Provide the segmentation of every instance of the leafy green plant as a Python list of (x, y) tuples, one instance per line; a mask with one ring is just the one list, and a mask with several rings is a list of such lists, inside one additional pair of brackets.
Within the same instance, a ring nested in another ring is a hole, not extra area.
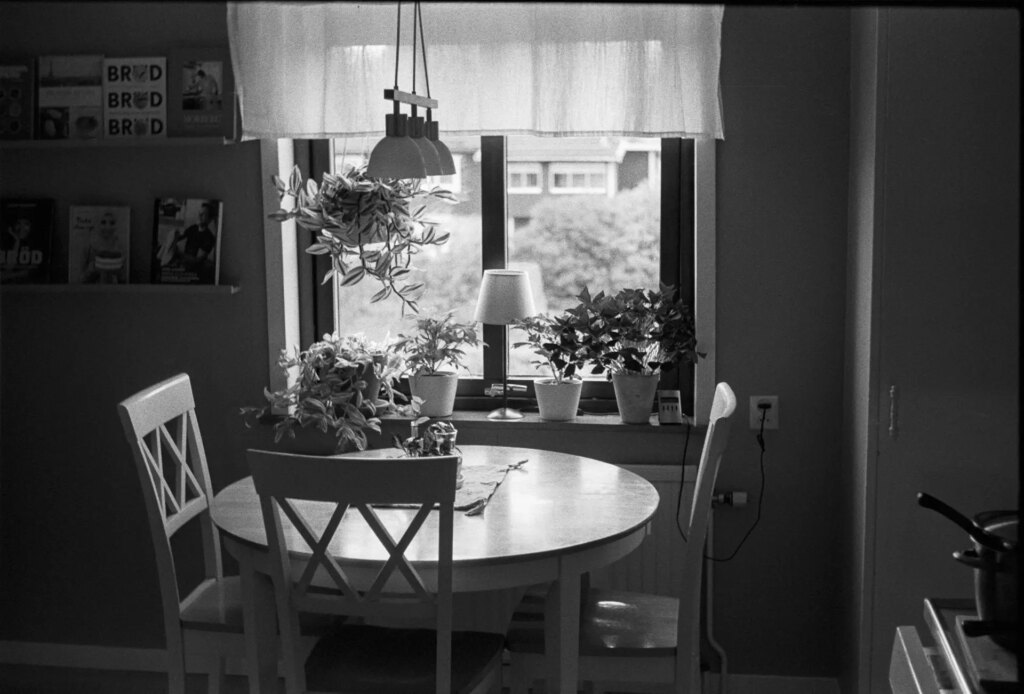
[(539, 359), (532, 360), (531, 364), (549, 370), (555, 383), (561, 383), (573, 379), (577, 371), (583, 368), (586, 363), (587, 350), (581, 339), (580, 324), (577, 314), (564, 312), (554, 316), (540, 314), (516, 321), (513, 326), (526, 334), (526, 340), (513, 343), (513, 348), (528, 347)]
[(568, 311), (575, 317), (582, 332), (581, 340), (586, 360), (594, 364), (594, 373), (606, 373), (608, 378), (617, 373), (652, 374), (670, 370), (680, 363), (695, 363), (705, 354), (697, 351), (694, 318), (690, 306), (679, 298), (675, 286), (661, 284), (659, 290), (623, 288), (612, 296), (601, 292), (592, 296), (586, 287), (578, 296), (579, 304)]
[(416, 331), (410, 335), (400, 334), (393, 348), (404, 357), (408, 374), (433, 375), (439, 374), (446, 364), (458, 370), (465, 355), (465, 347), (480, 345), (480, 340), (474, 324), (454, 322), (451, 312), (440, 318), (427, 317), (416, 319)]
[[(360, 338), (325, 335), (323, 340), (313, 343), (308, 349), (291, 353), (283, 349), (277, 364), (286, 374), (295, 369), (295, 378), (287, 388), (275, 391), (264, 388), (266, 404), (260, 407), (243, 407), (240, 411), (249, 427), (255, 421), (274, 421), (275, 442), (279, 442), (284, 436), (295, 437), (295, 427), (314, 427), (325, 433), (333, 433), (337, 438), (336, 451), (350, 446), (363, 450), (367, 443), (365, 429), (380, 432), (380, 422), (376, 415), (379, 407), (394, 403), (393, 376), (381, 377), (389, 395), (381, 401), (374, 397), (364, 397), (367, 381), (380, 361), (379, 356)], [(281, 417), (274, 416), (279, 412), (288, 412)]]
[[(395, 446), (411, 457), (451, 455), (456, 452), (460, 452), (455, 443), (457, 431), (451, 423), (440, 419), (428, 425), (422, 434), (415, 434), (403, 440), (398, 435), (393, 435), (393, 441)], [(414, 428), (428, 421), (429, 417), (422, 417), (413, 422)]]
[[(352, 286), (368, 276), (381, 283), (382, 287), (370, 300), (374, 303), (395, 295), (413, 312), (418, 312), (417, 298), (423, 287), (421, 282), (409, 281), (413, 257), (427, 246), (445, 244), (450, 235), (436, 231), (436, 224), (425, 217), (426, 201), (433, 199), (453, 203), (457, 201), (451, 192), (439, 187), (424, 188), (419, 179), (376, 179), (367, 177), (365, 167), (356, 167), (340, 174), (324, 173), (320, 185), (312, 178), (304, 180), (299, 168), (295, 167), (287, 183), (276, 175), (271, 178), (283, 206), (269, 217), (282, 222), (293, 218), (299, 227), (314, 232), (317, 240), (305, 250), (313, 255), (330, 255), (332, 264), (323, 279), (325, 283), (335, 276), (339, 277), (341, 286)], [(290, 196), (295, 205), (289, 209), (283, 205)]]

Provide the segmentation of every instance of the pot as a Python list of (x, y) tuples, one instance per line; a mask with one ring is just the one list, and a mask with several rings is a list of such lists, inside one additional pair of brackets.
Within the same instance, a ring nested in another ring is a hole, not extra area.
[(918, 493), (918, 502), (923, 507), (932, 509), (951, 520), (967, 532), (974, 546), (970, 549), (952, 553), (956, 560), (974, 569), (975, 602), (979, 620), (987, 625), (991, 636), (999, 640), (999, 636), (1016, 633), (1015, 627), (1019, 620), (1017, 604), (1018, 562), (1018, 521), (1019, 515), (1017, 511), (988, 511), (969, 518), (936, 498), (924, 493)]
[(1018, 513), (1014, 511), (993, 511), (975, 515), (975, 521), (987, 531), (1009, 541), (1002, 549), (995, 549), (973, 539), (973, 548), (953, 553), (956, 560), (974, 569), (975, 597), (979, 619), (984, 622), (995, 623), (1003, 625), (1015, 624), (1019, 621), (1018, 604), (1018, 590), (1019, 562), (1017, 542), (1018, 536)]
[(534, 383), (535, 392), (541, 419), (547, 421), (569, 421), (575, 419), (578, 410), (582, 386), (582, 380), (568, 380), (558, 384), (552, 379), (545, 380), (539, 380)]

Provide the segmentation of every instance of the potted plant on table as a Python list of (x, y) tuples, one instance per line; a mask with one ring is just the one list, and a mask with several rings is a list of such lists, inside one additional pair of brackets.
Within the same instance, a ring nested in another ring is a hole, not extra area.
[(419, 406), (421, 415), (432, 417), (448, 416), (452, 414), (458, 381), (458, 370), (465, 355), (465, 347), (480, 345), (480, 340), (475, 326), (470, 323), (459, 323), (453, 320), (452, 313), (439, 318), (425, 317), (416, 320), (416, 331), (409, 335), (400, 334), (393, 348), (403, 356), (409, 378), (411, 395), (422, 400)]
[[(283, 206), (269, 216), (279, 222), (294, 219), (299, 227), (314, 232), (317, 240), (305, 250), (313, 255), (330, 255), (332, 264), (322, 280), (327, 281), (336, 275), (342, 286), (351, 286), (370, 276), (383, 286), (370, 300), (376, 302), (395, 295), (413, 312), (418, 312), (417, 298), (423, 283), (408, 281), (412, 258), (427, 246), (447, 243), (450, 234), (437, 232), (435, 223), (425, 217), (425, 203), (433, 199), (453, 203), (458, 201), (450, 191), (438, 187), (424, 188), (418, 179), (376, 179), (367, 177), (365, 166), (352, 168), (341, 174), (324, 173), (320, 185), (313, 179), (304, 180), (299, 168), (295, 167), (287, 183), (276, 175), (271, 178)], [(294, 207), (284, 207), (287, 198), (294, 199)]]
[(553, 316), (541, 314), (516, 321), (513, 326), (524, 332), (527, 339), (512, 344), (514, 348), (529, 347), (539, 359), (532, 360), (531, 364), (550, 371), (551, 377), (534, 380), (534, 387), (541, 419), (549, 421), (568, 421), (574, 419), (578, 409), (583, 381), (575, 375), (585, 365), (587, 352), (581, 338), (578, 315), (568, 312)]
[(286, 375), (294, 370), (294, 378), (286, 388), (274, 391), (264, 388), (264, 406), (240, 408), (248, 427), (255, 422), (272, 423), (275, 445), (286, 438), (286, 445), (295, 452), (314, 454), (326, 454), (354, 449), (363, 450), (367, 444), (366, 430), (380, 432), (379, 413), (398, 406), (395, 400), (405, 398), (392, 387), (397, 377), (392, 358), (360, 336), (326, 335), (305, 350), (290, 353), (283, 349), (277, 364)]
[(612, 381), (621, 418), (626, 423), (648, 423), (661, 374), (683, 363), (696, 363), (704, 354), (697, 351), (694, 318), (690, 306), (679, 298), (675, 287), (662, 284), (658, 290), (625, 288), (610, 296), (602, 292), (592, 296), (586, 287), (578, 297), (580, 303), (568, 311), (574, 315), (583, 334), (581, 338), (587, 361), (594, 364), (594, 373), (604, 373)]

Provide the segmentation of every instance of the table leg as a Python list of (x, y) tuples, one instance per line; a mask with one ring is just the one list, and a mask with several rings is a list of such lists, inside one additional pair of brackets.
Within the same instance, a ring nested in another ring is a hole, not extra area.
[(240, 579), (242, 593), (246, 664), (248, 672), (250, 692), (257, 694), (277, 694), (278, 666), (277, 627), (274, 590), (271, 578), (266, 574), (255, 570), (251, 553), (241, 552), (239, 557)]
[(578, 683), (580, 603), (581, 597), (581, 573), (568, 566), (563, 562), (560, 568), (559, 579), (552, 583), (545, 603), (545, 646), (547, 661), (547, 671), (548, 691), (564, 694), (576, 694)]

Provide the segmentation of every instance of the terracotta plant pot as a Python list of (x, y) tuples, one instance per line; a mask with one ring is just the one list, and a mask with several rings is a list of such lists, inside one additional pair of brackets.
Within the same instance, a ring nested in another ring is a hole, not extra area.
[(654, 401), (660, 378), (660, 373), (647, 375), (637, 374), (614, 374), (612, 378), (618, 409), (623, 422), (629, 424), (649, 424)]
[(558, 383), (551, 379), (535, 381), (534, 386), (541, 419), (547, 421), (570, 421), (576, 418), (582, 387), (582, 380), (572, 380)]
[(436, 374), (418, 374), (410, 377), (410, 388), (412, 396), (417, 396), (423, 399), (420, 409), (420, 415), (431, 417), (444, 417), (453, 414), (455, 398), (458, 384), (458, 374), (451, 372), (445, 372)]

